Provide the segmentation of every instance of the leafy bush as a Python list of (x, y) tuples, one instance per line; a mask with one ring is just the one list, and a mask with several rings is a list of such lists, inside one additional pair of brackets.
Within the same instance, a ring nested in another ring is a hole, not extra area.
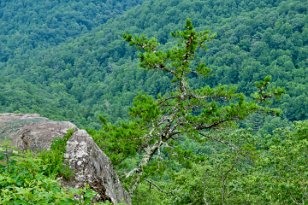
[[(0, 204), (23, 204), (21, 205), (31, 204), (89, 204), (96, 193), (89, 188), (77, 189), (66, 188), (62, 187), (59, 181), (57, 181), (54, 174), (48, 175), (46, 171), (52, 166), (48, 164), (39, 157), (30, 152), (26, 152), (21, 155), (15, 155), (10, 157), (6, 165), (1, 167), (0, 184)], [(79, 200), (76, 196), (82, 196)]]
[(47, 176), (60, 176), (64, 178), (65, 179), (69, 179), (73, 174), (69, 167), (64, 163), (64, 158), (63, 156), (65, 152), (67, 142), (74, 132), (73, 130), (69, 130), (66, 135), (62, 138), (58, 138), (54, 140), (51, 146), (51, 149), (47, 151), (43, 151), (38, 154), (38, 158), (42, 160), (42, 163), (45, 169), (41, 172)]
[(0, 204), (14, 205), (51, 204), (90, 204), (96, 193), (88, 187), (77, 189), (62, 187), (58, 177), (62, 177), (66, 180), (73, 175), (73, 173), (68, 166), (64, 165), (64, 159), (63, 157), (65, 150), (67, 140), (72, 136), (74, 130), (71, 130), (62, 138), (57, 139), (53, 142), (49, 151), (44, 151), (37, 153), (33, 153), (29, 151), (19, 152), (15, 151), (7, 146), (0, 150), (0, 172), (2, 173), (0, 176)]

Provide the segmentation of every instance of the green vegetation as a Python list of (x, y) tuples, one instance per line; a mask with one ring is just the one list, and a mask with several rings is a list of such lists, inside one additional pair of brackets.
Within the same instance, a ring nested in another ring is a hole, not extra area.
[[(243, 93), (236, 93), (234, 88), (220, 85), (215, 87), (198, 87), (192, 86), (189, 76), (193, 73), (205, 77), (209, 77), (209, 69), (201, 62), (195, 63), (197, 51), (212, 37), (208, 32), (196, 32), (189, 19), (184, 30), (172, 33), (178, 40), (178, 46), (167, 49), (154, 38), (149, 39), (144, 36), (133, 36), (129, 34), (124, 35), (125, 39), (141, 51), (139, 55), (140, 65), (144, 68), (169, 75), (172, 85), (172, 92), (166, 94), (155, 99), (148, 95), (138, 95), (134, 100), (130, 112), (130, 120), (113, 125), (101, 119), (104, 125), (102, 130), (93, 134), (95, 140), (109, 155), (122, 174), (122, 181), (127, 183), (128, 188), (133, 195), (135, 204), (301, 204), (306, 202), (307, 175), (305, 165), (308, 148), (307, 133), (308, 123), (304, 121), (286, 129), (276, 129), (273, 135), (254, 134), (250, 131), (239, 129), (236, 122), (245, 118), (253, 112), (272, 112), (277, 110), (267, 108), (245, 99)], [(258, 103), (264, 104), (268, 98), (282, 95), (282, 88), (268, 88), (270, 81), (270, 76), (256, 83), (257, 91), (253, 96)], [(295, 177), (297, 171), (303, 175)]]
[(44, 171), (41, 173), (49, 176), (55, 176), (62, 177), (66, 180), (73, 176), (73, 174), (69, 167), (64, 163), (64, 154), (66, 150), (66, 144), (69, 139), (73, 134), (74, 132), (73, 130), (69, 130), (66, 135), (62, 138), (56, 139), (52, 142), (51, 149), (47, 151), (41, 151), (38, 155), (45, 167), (44, 166)]
[[(202, 62), (195, 63), (196, 55), (200, 48), (205, 48), (206, 44), (213, 36), (207, 31), (197, 32), (193, 26), (191, 20), (187, 20), (184, 30), (177, 31), (171, 34), (178, 39), (178, 45), (167, 50), (159, 49), (161, 47), (156, 38), (148, 39), (143, 36), (133, 36), (125, 33), (124, 37), (130, 44), (135, 46), (142, 52), (139, 54), (140, 64), (145, 69), (157, 71), (162, 71), (167, 75), (171, 76), (171, 80), (173, 89), (171, 93), (167, 92), (164, 96), (159, 96), (157, 101), (148, 95), (139, 95), (133, 100), (133, 105), (130, 109), (130, 113), (135, 122), (136, 127), (147, 133), (140, 136), (141, 140), (140, 146), (145, 147), (143, 156), (137, 167), (129, 175), (137, 175), (130, 192), (134, 192), (140, 181), (144, 170), (156, 154), (166, 146), (174, 141), (180, 140), (181, 136), (185, 136), (197, 139), (205, 135), (207, 130), (214, 129), (218, 127), (222, 128), (226, 125), (229, 125), (236, 121), (245, 119), (250, 114), (257, 111), (267, 111), (267, 109), (258, 105), (254, 102), (247, 101), (242, 93), (236, 93), (236, 88), (221, 85), (214, 87), (207, 86), (195, 88), (195, 85), (191, 85), (189, 76), (193, 74), (205, 78), (209, 77), (210, 69)], [(258, 102), (263, 102), (268, 98), (278, 97), (283, 93), (283, 89), (279, 88), (269, 91), (268, 88), (270, 77), (267, 76), (264, 80), (256, 83), (257, 87), (260, 90), (253, 95)]]
[(0, 23), (1, 27), (0, 34), (0, 62), (5, 62), (19, 55), (26, 55), (23, 57), (28, 57), (31, 52), (26, 52), (38, 47), (43, 48), (60, 44), (82, 34), (90, 31), (97, 26), (118, 15), (129, 8), (136, 5), (142, 1), (138, 0), (126, 0), (100, 1), (96, 0), (82, 1), (71, 0), (61, 1), (46, 1), (42, 3), (38, 0), (2, 0), (0, 3)]
[[(0, 203), (3, 204), (64, 204), (88, 204), (95, 195), (95, 193), (89, 189), (68, 189), (60, 186), (60, 182), (51, 176), (47, 176), (43, 174), (46, 170), (44, 170), (45, 165), (40, 157), (39, 159), (29, 152), (23, 156), (12, 156), (9, 163), (6, 168), (1, 168), (0, 183), (1, 192), (0, 193)], [(83, 196), (82, 200), (74, 199), (75, 194)]]
[[(308, 138), (307, 122), (308, 104), (308, 60), (308, 37), (307, 4), (299, 0), (163, 0), (51, 1), (41, 4), (34, 0), (0, 1), (0, 112), (35, 112), (54, 119), (65, 119), (87, 128), (96, 142), (111, 159), (122, 181), (132, 194), (133, 204), (143, 205), (152, 204), (257, 204), (307, 204), (308, 173), (307, 168)], [(9, 204), (12, 200), (20, 204), (46, 203), (63, 204), (89, 204), (95, 193), (88, 189), (72, 190), (60, 187), (56, 177), (69, 178), (73, 173), (62, 163), (67, 137), (57, 140), (50, 151), (22, 156), (12, 155), (9, 162), (1, 150), (0, 203)], [(72, 196), (76, 194), (84, 196), (80, 201)]]
[(58, 139), (53, 142), (51, 150), (37, 153), (33, 153), (28, 151), (18, 152), (7, 146), (0, 147), (0, 169), (1, 173), (0, 178), (0, 204), (10, 205), (21, 204), (90, 204), (90, 203), (97, 193), (87, 187), (80, 189), (65, 188), (61, 186), (59, 178), (68, 179), (73, 173), (68, 167), (64, 165), (64, 161), (63, 157), (65, 150), (66, 142), (74, 132), (70, 131), (63, 139)]
[(145, 181), (139, 187), (134, 198), (134, 204), (218, 204), (273, 204), (277, 205), (286, 204), (306, 204), (308, 199), (307, 196), (307, 158), (306, 154), (308, 150), (307, 130), (308, 124), (307, 120), (285, 128), (276, 129), (273, 135), (256, 136), (245, 130), (235, 130), (215, 131), (208, 134), (206, 139), (201, 143), (193, 143), (185, 141), (181, 142), (181, 148), (187, 151), (183, 157), (185, 157), (185, 161), (189, 160), (189, 166), (184, 163), (180, 164), (174, 161), (174, 157), (161, 155), (167, 162), (157, 162), (163, 171), (151, 172), (151, 176), (147, 176)]
[(184, 23), (186, 18), (191, 18), (198, 30), (211, 30), (217, 34), (216, 38), (208, 44), (208, 50), (199, 54), (202, 61), (207, 62), (207, 66), (213, 69), (210, 77), (205, 81), (194, 80), (195, 84), (207, 84), (213, 86), (219, 84), (234, 84), (247, 95), (253, 92), (253, 83), (262, 79), (267, 75), (272, 75), (272, 84), (286, 88), (286, 95), (274, 106), (282, 108), (283, 112), (282, 117), (293, 121), (307, 119), (307, 66), (307, 36), (306, 5), (299, 0), (259, 1), (244, 0), (240, 2), (221, 0), (213, 2), (208, 0), (196, 1), (170, 0), (172, 1), (145, 1), (142, 5), (135, 7), (94, 29), (90, 33), (55, 47), (47, 48), (37, 48), (23, 54), (27, 56), (19, 55), (15, 56), (10, 62), (0, 65), (2, 76), (0, 80), (0, 112), (36, 112), (55, 119), (68, 119), (86, 127), (101, 127), (97, 117), (102, 114), (112, 121), (128, 117), (128, 109), (137, 93), (142, 91), (155, 96), (159, 93), (163, 94), (171, 87), (168, 77), (155, 73), (136, 69), (138, 65), (134, 57), (134, 50), (123, 42), (122, 36), (125, 32), (157, 37), (159, 42), (163, 43), (168, 42), (173, 43), (169, 38), (169, 33), (180, 28)]

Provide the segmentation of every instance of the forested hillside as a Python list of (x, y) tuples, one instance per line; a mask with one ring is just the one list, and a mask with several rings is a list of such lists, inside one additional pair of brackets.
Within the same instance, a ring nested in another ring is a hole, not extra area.
[[(100, 27), (81, 37), (61, 45), (47, 49), (37, 48), (28, 53), (17, 56), (1, 66), (2, 77), (1, 82), (1, 111), (38, 112), (53, 118), (66, 118), (87, 126), (98, 119), (98, 115), (103, 114), (114, 120), (127, 116), (127, 109), (136, 93), (143, 91), (154, 95), (165, 92), (169, 86), (166, 77), (159, 78), (156, 74), (146, 73), (140, 70), (136, 70), (137, 64), (133, 57), (135, 52), (122, 41), (122, 34), (126, 32), (135, 33), (143, 33), (151, 36), (155, 36), (162, 42), (166, 42), (171, 31), (180, 27), (188, 16), (196, 25), (198, 29), (209, 29), (217, 33), (217, 37), (208, 46), (208, 51), (202, 54), (202, 58), (212, 70), (212, 76), (206, 83), (213, 85), (218, 83), (236, 84), (247, 94), (251, 93), (254, 82), (269, 74), (273, 76), (273, 83), (285, 87), (287, 93), (279, 103), (279, 107), (283, 108), (285, 117), (291, 120), (307, 119), (307, 59), (307, 5), (297, 0), (263, 1), (196, 1), (173, 1), (146, 1), (141, 5), (109, 21)], [(93, 19), (93, 25), (100, 21)], [(26, 60), (23, 55), (30, 55)], [(85, 16), (92, 17), (87, 12)], [(64, 27), (66, 22), (61, 22)], [(44, 39), (44, 42), (52, 43)]]
[[(128, 0), (87, 1), (79, 0), (38, 1), (34, 0), (0, 1), (0, 112), (38, 113), (52, 119), (69, 120), (87, 129), (96, 143), (110, 158), (123, 184), (131, 194), (133, 204), (143, 205), (154, 204), (204, 204), (208, 205), (259, 204), (307, 204), (308, 174), (307, 170), (308, 134), (308, 29), (307, 0)], [(15, 183), (15, 179), (27, 182), (30, 188), (32, 181), (27, 176), (19, 177), (19, 170), (33, 167), (46, 183), (42, 193), (52, 193), (46, 197), (52, 202), (58, 199), (67, 200), (73, 193), (61, 188), (55, 181), (59, 175), (45, 173), (44, 163), (39, 166), (34, 161), (40, 161), (40, 155), (31, 155), (21, 167), (14, 160), (10, 163), (0, 164), (0, 168), (6, 175), (0, 179), (0, 185), (16, 194), (20, 188), (25, 188), (25, 184)], [(52, 160), (47, 166), (55, 166), (61, 171), (65, 141), (46, 160)], [(34, 192), (32, 188), (27, 192), (15, 195), (17, 199), (30, 196), (35, 199), (40, 192)], [(95, 194), (85, 188), (82, 192), (86, 197), (82, 200), (92, 201)], [(13, 201), (4, 193), (0, 193), (0, 200)], [(0, 160), (4, 160), (6, 155), (0, 148)], [(33, 184), (37, 187), (43, 186), (38, 179)], [(79, 204), (75, 196), (72, 204)]]
[(77, 36), (90, 31), (94, 28), (104, 23), (109, 19), (114, 17), (131, 7), (135, 6), (142, 1), (138, 0), (133, 0), (125, 1), (121, 0), (105, 1), (92, 0), (88, 1), (64, 0), (66, 1), (49, 1), (27, 0), (1, 0), (0, 5), (0, 62), (5, 62), (16, 55), (22, 55), (34, 48), (38, 47), (43, 48), (51, 45), (53, 46)]

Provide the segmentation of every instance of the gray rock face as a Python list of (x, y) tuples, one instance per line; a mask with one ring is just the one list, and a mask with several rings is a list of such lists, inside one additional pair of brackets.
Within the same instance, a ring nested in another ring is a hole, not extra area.
[(48, 120), (47, 118), (43, 118), (36, 114), (21, 115), (19, 114), (0, 114), (0, 138), (5, 138), (12, 141), (13, 145), (21, 149), (39, 150), (42, 149), (49, 149), (52, 142), (54, 138), (58, 137), (62, 137), (66, 134), (69, 129), (77, 130), (76, 126), (70, 122), (64, 121), (60, 122)]
[(17, 132), (23, 128), (23, 126), (38, 122), (47, 121), (47, 118), (40, 117), (39, 115), (35, 114), (29, 114), (23, 115), (19, 114), (3, 113), (5, 114), (0, 114), (0, 140), (11, 140), (16, 138), (17, 134)]
[(85, 130), (79, 130), (73, 134), (73, 135), (67, 143), (66, 149), (65, 158), (67, 162), (74, 172), (75, 174), (74, 178), (72, 182), (75, 187), (82, 187), (86, 184), (89, 184), (94, 190), (100, 194), (100, 200), (109, 200), (114, 203), (123, 203), (131, 204), (130, 198), (126, 192), (122, 187), (118, 177), (114, 171), (110, 159), (104, 154)]
[(39, 150), (44, 149), (50, 149), (53, 139), (59, 137), (63, 137), (70, 128), (76, 131), (67, 143), (66, 150), (64, 157), (66, 162), (75, 173), (74, 177), (68, 182), (63, 182), (64, 185), (68, 185), (74, 187), (82, 187), (87, 184), (99, 194), (98, 200), (108, 200), (115, 204), (122, 202), (122, 203), (131, 204), (131, 200), (129, 196), (122, 186), (109, 158), (104, 154), (85, 130), (79, 130), (75, 125), (70, 122), (51, 121), (36, 114), (28, 114), (24, 115), (7, 113), (5, 114), (0, 114), (0, 141), (5, 140), (10, 140), (13, 146), (23, 149)]

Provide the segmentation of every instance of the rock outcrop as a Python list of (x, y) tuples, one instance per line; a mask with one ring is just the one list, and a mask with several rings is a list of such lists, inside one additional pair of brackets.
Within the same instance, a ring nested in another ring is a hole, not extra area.
[(44, 149), (49, 149), (52, 142), (54, 138), (58, 137), (62, 137), (66, 134), (69, 129), (77, 130), (76, 126), (70, 122), (64, 121), (52, 121), (42, 117), (36, 114), (28, 114), (24, 115), (20, 114), (13, 114), (8, 113), (4, 114), (0, 114), (0, 140), (6, 139), (12, 141), (12, 145), (24, 150), (25, 149), (37, 150)]
[(110, 160), (97, 145), (85, 130), (79, 130), (75, 125), (70, 122), (60, 121), (52, 121), (46, 118), (41, 117), (36, 114), (29, 114), (25, 115), (17, 114), (0, 114), (0, 140), (8, 140), (12, 142), (12, 145), (22, 149), (27, 149), (36, 150), (49, 149), (54, 138), (62, 137), (71, 129), (75, 130), (73, 136), (67, 141), (66, 152), (64, 155), (65, 161), (75, 173), (73, 179), (63, 184), (75, 187), (82, 187), (87, 184), (99, 194), (98, 200), (108, 200), (115, 204), (120, 203), (132, 204), (129, 196), (122, 186), (117, 175), (114, 170)]
[(100, 200), (109, 200), (115, 203), (125, 202), (130, 204), (130, 198), (126, 192), (123, 189), (120, 182), (118, 177), (114, 171), (110, 160), (102, 151), (88, 134), (85, 130), (79, 130), (73, 134), (73, 135), (67, 143), (65, 157), (65, 159), (75, 174), (72, 183), (75, 187), (82, 187), (86, 184), (89, 184), (96, 192), (101, 193)]

